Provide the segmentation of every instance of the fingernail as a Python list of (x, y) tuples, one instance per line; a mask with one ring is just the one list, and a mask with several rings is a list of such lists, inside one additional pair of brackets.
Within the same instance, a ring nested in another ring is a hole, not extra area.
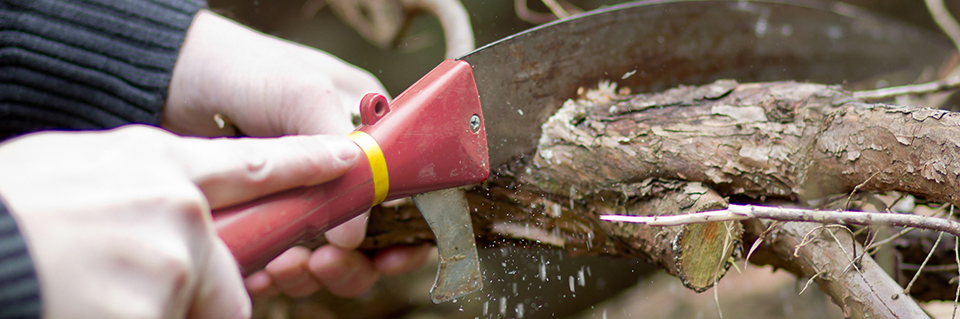
[(357, 160), (361, 153), (361, 149), (351, 140), (345, 137), (338, 137), (334, 139), (329, 144), (331, 152), (338, 158), (344, 161), (348, 162), (352, 162)]

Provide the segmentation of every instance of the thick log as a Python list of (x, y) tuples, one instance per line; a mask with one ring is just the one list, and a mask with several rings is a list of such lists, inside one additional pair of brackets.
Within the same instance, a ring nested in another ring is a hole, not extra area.
[(545, 126), (541, 144), (528, 169), (518, 176), (521, 183), (535, 186), (549, 193), (562, 193), (575, 187), (582, 197), (629, 190), (631, 184), (651, 178), (701, 182), (715, 189), (722, 195), (744, 195), (757, 198), (778, 197), (797, 199), (819, 199), (826, 195), (848, 192), (861, 183), (860, 191), (899, 191), (924, 197), (933, 201), (957, 203), (960, 198), (960, 114), (934, 109), (861, 103), (836, 86), (789, 82), (740, 84), (726, 79), (701, 87), (681, 87), (658, 94), (623, 96), (608, 93), (586, 100), (570, 101)]

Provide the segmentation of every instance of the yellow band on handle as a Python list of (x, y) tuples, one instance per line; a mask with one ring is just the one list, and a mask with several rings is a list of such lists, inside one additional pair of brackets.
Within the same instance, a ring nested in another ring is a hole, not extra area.
[(389, 176), (385, 159), (383, 152), (376, 140), (367, 133), (360, 131), (354, 131), (346, 136), (359, 146), (364, 152), (368, 160), (372, 175), (372, 178), (375, 191), (374, 200), (371, 206), (374, 206), (383, 202), (387, 196), (389, 188)]

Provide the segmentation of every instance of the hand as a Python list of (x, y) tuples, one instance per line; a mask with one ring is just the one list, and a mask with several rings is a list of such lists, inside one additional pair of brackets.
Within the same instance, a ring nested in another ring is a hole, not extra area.
[[(350, 121), (351, 110), (356, 110), (363, 95), (372, 92), (386, 94), (385, 90), (375, 77), (326, 53), (262, 34), (206, 11), (200, 11), (192, 24), (175, 67), (161, 126), (184, 135), (207, 136), (234, 135), (232, 127), (219, 128), (213, 118), (218, 114), (227, 118), (244, 134), (252, 136), (274, 136), (304, 134), (346, 134), (354, 128)], [(429, 247), (396, 247), (379, 252), (372, 260), (355, 250), (364, 238), (367, 218), (364, 214), (326, 233), (330, 245), (322, 247), (313, 252), (303, 247), (292, 248), (267, 265), (265, 269), (246, 278), (247, 288), (254, 297), (267, 297), (282, 291), (291, 296), (301, 296), (313, 293), (325, 285), (334, 295), (355, 296), (370, 288), (381, 274), (395, 274), (411, 271), (423, 265), (429, 252)]]
[(360, 157), (360, 149), (347, 138), (330, 136), (301, 136), (270, 139), (208, 139), (179, 137), (157, 128), (142, 126), (129, 126), (105, 132), (64, 133), (51, 132), (28, 135), (0, 145), (0, 193), (24, 235), (40, 281), (45, 317), (54, 318), (80, 317), (91, 318), (249, 318), (251, 310), (236, 263), (226, 246), (216, 235), (210, 214), (211, 208), (224, 207), (288, 188), (322, 183), (342, 174), (354, 166)]

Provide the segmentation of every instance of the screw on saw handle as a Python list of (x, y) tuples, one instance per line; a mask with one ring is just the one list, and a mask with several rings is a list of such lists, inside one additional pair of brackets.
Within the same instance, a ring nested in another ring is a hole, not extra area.
[(382, 201), (406, 197), (419, 193), (479, 183), (489, 176), (486, 134), (477, 90), (470, 65), (464, 61), (446, 60), (389, 103), (381, 94), (368, 94), (361, 102), (361, 126), (348, 136), (363, 149), (365, 158), (343, 176), (324, 184), (293, 189), (214, 211), (213, 219), (218, 233), (234, 255), (244, 276), (263, 268), (271, 260), (290, 247), (313, 240), (328, 230), (358, 215)]

